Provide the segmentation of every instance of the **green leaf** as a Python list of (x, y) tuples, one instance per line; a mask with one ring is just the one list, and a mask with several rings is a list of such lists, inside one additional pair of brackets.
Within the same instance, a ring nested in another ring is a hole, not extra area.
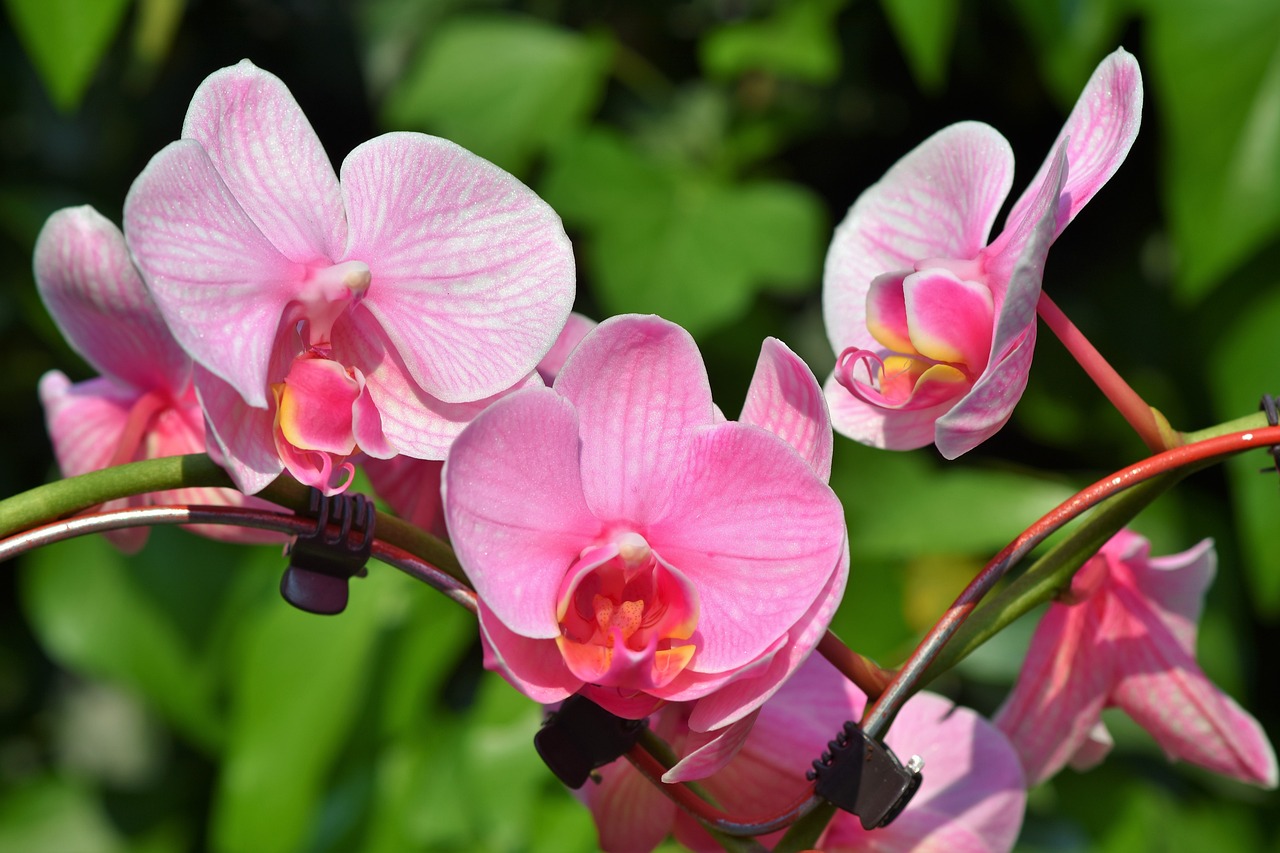
[(827, 228), (821, 203), (812, 192), (798, 185), (769, 180), (732, 184), (692, 168), (658, 161), (634, 148), (617, 135), (599, 130), (558, 148), (541, 191), (569, 225), (584, 231), (583, 252), (597, 296), (605, 313), (656, 313), (682, 325), (696, 335), (741, 318), (759, 291), (798, 292), (812, 288), (818, 281)]
[(612, 56), (612, 42), (604, 35), (581, 35), (537, 20), (513, 17), (457, 18), (444, 23), (422, 49), (411, 68), (387, 95), (382, 119), (389, 126), (427, 130), (450, 139), (510, 171), (520, 174), (534, 156), (581, 124), (600, 101)]
[(122, 839), (112, 826), (96, 797), (80, 786), (52, 778), (45, 778), (8, 789), (0, 800), (0, 849), (28, 853), (117, 853), (126, 849)]
[(1242, 262), (1280, 231), (1280, 4), (1242, 0), (1207, 3), (1192, 0), (1149, 3), (1151, 53), (1154, 60), (1147, 65), (1166, 124), (1168, 138), (1166, 203), (1180, 260), (1177, 284), (1181, 296), (1193, 301), (1205, 296)]
[(63, 111), (70, 111), (78, 105), (104, 54), (120, 25), (131, 0), (4, 0), (18, 36), (56, 106)]
[(700, 43), (700, 58), (708, 77), (731, 80), (749, 71), (764, 71), (778, 76), (816, 84), (830, 83), (839, 74), (841, 57), (840, 45), (836, 35), (835, 18), (847, 0), (796, 0), (778, 4), (771, 16), (761, 20), (736, 22), (712, 31)]
[(881, 5), (907, 58), (913, 74), (919, 86), (926, 91), (935, 92), (943, 87), (959, 9), (958, 0), (881, 0)]
[[(1276, 329), (1280, 327), (1280, 295), (1274, 282), (1260, 288), (1260, 295), (1244, 307), (1236, 319), (1223, 328), (1210, 355), (1209, 375), (1216, 378), (1211, 384), (1215, 412), (1223, 422), (1255, 411), (1261, 392), (1280, 390), (1280, 375), (1275, 356), (1277, 349)], [(1270, 458), (1261, 454), (1248, 453), (1231, 459), (1225, 465), (1231, 491), (1235, 518), (1244, 556), (1244, 568), (1252, 593), (1252, 599), (1259, 612), (1273, 617), (1280, 612), (1280, 551), (1275, 546), (1277, 488), (1275, 478), (1260, 476), (1259, 469), (1270, 462)]]

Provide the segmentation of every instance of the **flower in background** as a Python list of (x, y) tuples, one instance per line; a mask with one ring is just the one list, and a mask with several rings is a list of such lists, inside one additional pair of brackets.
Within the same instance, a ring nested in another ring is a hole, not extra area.
[(1016, 746), (1031, 785), (1048, 779), (1069, 762), (1079, 770), (1100, 762), (1112, 743), (1100, 717), (1104, 707), (1119, 707), (1152, 735), (1172, 760), (1185, 760), (1248, 783), (1269, 787), (1277, 785), (1277, 766), (1273, 748), (1257, 721), (1208, 680), (1195, 661), (1196, 633), (1204, 596), (1215, 574), (1216, 556), (1210, 539), (1181, 554), (1151, 559), (1149, 542), (1137, 534), (1123, 529), (1076, 573), (1065, 601), (1053, 603), (1039, 624), (1015, 688), (995, 720)]
[(209, 420), (215, 451), (243, 491), (253, 493), (285, 469), (303, 482), (335, 494), (349, 483), (353, 454), (442, 459), (454, 435), (495, 396), (538, 380), (533, 369), (553, 344), (569, 313), (575, 290), (572, 251), (556, 214), (516, 178), (452, 143), (418, 133), (387, 133), (359, 146), (343, 161), (340, 182), (311, 126), (283, 82), (246, 61), (207, 77), (193, 97), (180, 139), (159, 152), (133, 184), (125, 203), (125, 235), (140, 272), (179, 343), (195, 362), (195, 385)]
[(1104, 60), (1091, 77), (1045, 163), (1010, 212), (1003, 233), (988, 243), (988, 233), (1012, 183), (1013, 156), (1007, 141), (990, 126), (972, 121), (950, 126), (926, 140), (859, 197), (835, 233), (826, 262), (823, 298), (827, 335), (838, 357), (836, 369), (825, 388), (835, 430), (863, 443), (891, 449), (912, 449), (935, 443), (944, 457), (955, 458), (986, 440), (1004, 425), (1026, 386), (1035, 341), (1036, 313), (1046, 256), (1051, 243), (1120, 166), (1138, 132), (1143, 100), (1138, 62), (1121, 48)]
[[(58, 210), (47, 220), (36, 241), (33, 265), (38, 291), (66, 340), (101, 376), (74, 384), (61, 371), (49, 371), (40, 380), (39, 392), (55, 454), (63, 475), (70, 477), (131, 461), (206, 452), (204, 420), (191, 383), (191, 361), (171, 336), (131, 262), (120, 229), (92, 208), (85, 206)], [(230, 489), (193, 488), (136, 496), (104, 503), (101, 509), (110, 510), (152, 504), (244, 504), (245, 497)], [(194, 528), (203, 534), (240, 541), (278, 541), (280, 535), (246, 529), (208, 525)], [(136, 551), (146, 542), (148, 527), (135, 527), (103, 534), (124, 551)]]
[[(1025, 802), (1025, 785), (1017, 756), (1003, 735), (979, 715), (935, 694), (920, 693), (904, 704), (885, 740), (898, 756), (920, 755), (925, 761), (921, 786), (909, 804), (888, 827), (867, 831), (850, 813), (838, 812), (817, 845), (827, 853), (936, 850), (997, 852), (1011, 850), (1020, 830)], [(778, 815), (802, 797), (810, 786), (804, 774), (847, 720), (860, 718), (866, 697), (824, 659), (815, 655), (763, 706), (739, 753), (720, 772), (699, 782), (726, 813), (747, 819)], [(671, 831), (683, 845), (700, 852), (723, 849), (695, 822), (624, 759), (600, 769), (598, 785), (589, 782), (580, 792), (596, 820), (601, 848), (612, 853), (648, 853)], [(681, 752), (693, 736), (686, 726), (687, 707), (670, 704), (650, 720), (655, 731)], [(783, 834), (778, 833), (761, 839), (769, 847)]]
[(555, 703), (578, 691), (620, 717), (642, 718), (666, 701), (694, 701), (689, 724), (699, 731), (750, 725), (749, 715), (794, 671), (823, 634), (842, 592), (849, 565), (843, 511), (829, 486), (831, 434), (819, 386), (801, 360), (775, 340), (766, 341), (740, 422), (726, 422), (714, 405), (701, 355), (688, 332), (658, 317), (629, 316), (608, 319), (587, 335), (569, 357), (551, 389), (524, 389), (492, 404), (457, 437), (445, 466), (445, 512), (454, 549), (477, 592), (486, 664), (538, 702)]

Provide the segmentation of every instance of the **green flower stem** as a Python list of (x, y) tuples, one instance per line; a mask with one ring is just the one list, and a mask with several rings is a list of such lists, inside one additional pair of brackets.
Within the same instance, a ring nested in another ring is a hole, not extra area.
[[(204, 453), (132, 462), (49, 483), (0, 501), (0, 538), (82, 512), (110, 500), (172, 489), (202, 487), (235, 488), (229, 476)], [(377, 538), (411, 553), (465, 583), (466, 577), (448, 544), (411, 524), (387, 513), (377, 512)], [(256, 496), (296, 512), (306, 512), (310, 489), (284, 474), (265, 488)]]

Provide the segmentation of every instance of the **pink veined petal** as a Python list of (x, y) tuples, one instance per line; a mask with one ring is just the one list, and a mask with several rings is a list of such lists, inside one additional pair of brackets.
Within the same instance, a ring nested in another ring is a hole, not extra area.
[(717, 772), (730, 762), (744, 744), (756, 721), (759, 708), (731, 724), (709, 732), (691, 732), (679, 761), (663, 774), (662, 781), (668, 783), (696, 780), (706, 778)]
[[(1064, 145), (1072, 176), (1062, 191), (1069, 196), (1069, 204), (1058, 230), (1065, 226), (1111, 177), (1123, 162), (1139, 131), (1143, 101), (1142, 79), (1136, 59), (1121, 47), (1111, 54), (1095, 69), (1050, 151), (1055, 152)], [(1028, 207), (1053, 168), (1050, 155), (1011, 210), (1007, 221), (1011, 223), (1023, 218)]]
[(1071, 757), (1068, 763), (1071, 768), (1079, 772), (1083, 772), (1096, 766), (1104, 760), (1114, 745), (1114, 741), (1105, 724), (1100, 720), (1091, 728), (1087, 738)]
[(215, 462), (225, 468), (239, 489), (246, 494), (255, 494), (277, 477), (285, 469), (276, 451), (273, 435), (273, 416), (271, 410), (250, 407), (232, 387), (213, 374), (197, 365), (194, 370), (195, 387), (202, 407), (206, 414), (208, 451)]
[(902, 284), (907, 325), (910, 331), (910, 339), (915, 351), (933, 360), (961, 364), (975, 374), (985, 369), (990, 354), (994, 324), (994, 306), (990, 290), (983, 284), (961, 280), (948, 270), (932, 269), (909, 275)]
[(478, 416), (454, 442), (444, 469), (445, 514), (455, 550), (481, 600), (508, 629), (524, 637), (550, 639), (560, 635), (556, 609), (561, 583), (583, 550), (599, 536), (603, 527), (586, 506), (578, 463), (578, 427), (576, 414), (569, 403), (548, 389), (527, 389), (500, 400)]
[(406, 456), (399, 456), (389, 459), (367, 459), (361, 466), (369, 478), (375, 491), (400, 517), (440, 538), (447, 538), (441, 490), (443, 461), (414, 459)]
[(764, 341), (739, 422), (763, 427), (788, 442), (805, 460), (823, 482), (829, 481), (833, 448), (831, 424), (822, 390), (809, 367), (785, 344), (770, 336)]
[(125, 238), (142, 275), (177, 341), (200, 364), (232, 386), (252, 407), (266, 408), (269, 364), (281, 317), (301, 278), (301, 268), (279, 252), (248, 217), (215, 170), (205, 151), (193, 140), (179, 140), (162, 149), (135, 180), (125, 201)]
[(767, 432), (731, 422), (697, 431), (684, 462), (674, 474), (668, 513), (650, 524), (646, 536), (653, 549), (693, 581), (700, 596), (701, 613), (695, 638), (699, 650), (689, 667), (697, 672), (711, 673), (731, 670), (751, 662), (801, 618), (821, 593), (841, 557), (845, 533), (843, 511), (838, 499), (787, 443)]
[(107, 467), (115, 453), (132, 406), (139, 396), (137, 391), (122, 386), (110, 379), (98, 378), (73, 384), (60, 371), (50, 371), (41, 378), (38, 391), (45, 414), (46, 424), (59, 466), (64, 476), (71, 477)]
[(581, 442), (581, 469), (587, 503), (599, 519), (622, 519), (640, 527), (668, 515), (676, 477), (685, 462), (693, 429), (713, 422), (710, 386), (702, 358), (691, 336), (681, 327), (654, 316), (626, 315), (605, 320), (581, 341), (556, 379), (555, 390), (571, 401), (579, 414)]
[(954, 406), (953, 401), (948, 400), (934, 407), (923, 409), (887, 409), (861, 400), (838, 382), (833, 375), (825, 382), (824, 393), (831, 416), (833, 428), (839, 433), (869, 446), (893, 450), (909, 450), (927, 446), (935, 441), (935, 422)]
[(139, 390), (162, 390), (177, 396), (190, 380), (190, 360), (174, 340), (131, 261), (120, 229), (88, 205), (60, 210), (49, 217), (38, 236), (34, 252), (34, 274), (41, 297), (70, 344), (101, 374), (113, 376)]
[(551, 349), (537, 365), (537, 371), (548, 386), (552, 384), (569, 356), (584, 336), (598, 325), (594, 320), (576, 312), (572, 312)]
[(628, 762), (621, 759), (598, 770), (600, 782), (590, 781), (577, 793), (591, 811), (596, 824), (600, 849), (612, 853), (649, 853), (667, 836), (676, 817), (676, 805)]
[(1035, 633), (1015, 687), (995, 718), (996, 726), (1006, 734), (1018, 752), (1029, 785), (1037, 785), (1061, 769), (1086, 741), (1108, 698), (1113, 671), (1108, 653), (1099, 647), (1110, 639), (1115, 621), (1102, 613), (1101, 602), (1090, 601), (1071, 607), (1060, 604), (1050, 605)]
[(873, 350), (875, 346), (866, 328), (867, 294), (873, 280), (885, 272), (912, 270), (917, 262), (929, 258), (974, 259), (985, 244), (995, 217), (1011, 186), (1014, 156), (1006, 140), (994, 129), (978, 122), (964, 122), (942, 129), (896, 163), (880, 181), (863, 193), (837, 228), (825, 264), (823, 295), (824, 320), (832, 347), (838, 353), (850, 346)]
[(551, 704), (562, 701), (580, 689), (584, 684), (572, 675), (565, 665), (554, 640), (546, 639), (532, 639), (512, 632), (494, 615), (482, 598), (478, 603), (478, 614), (484, 653), (484, 667), (500, 674), (527, 697), (542, 704)]
[[(1132, 576), (1145, 601), (1188, 656), (1195, 657), (1197, 628), (1203, 606), (1204, 597), (1215, 575), (1217, 561), (1212, 539), (1205, 539), (1188, 551), (1178, 554), (1147, 559), (1144, 552), (1143, 559), (1124, 562), (1124, 567)], [(1113, 541), (1129, 531), (1122, 530)], [(1143, 538), (1142, 545), (1149, 550), (1149, 546)]]
[(343, 163), (341, 184), (350, 228), (344, 259), (362, 260), (371, 270), (372, 282), (363, 303), (379, 323), (418, 386), (441, 401), (457, 403), (487, 397), (510, 387), (532, 371), (555, 342), (570, 312), (576, 290), (572, 249), (555, 212), (516, 178), (451, 142), (417, 133), (389, 133), (355, 148)]
[(300, 265), (333, 261), (346, 244), (346, 223), (337, 177), (317, 135), (286, 86), (279, 78), (246, 60), (212, 73), (197, 89), (186, 114), (182, 136), (199, 142), (230, 191), (252, 221), (281, 254)]

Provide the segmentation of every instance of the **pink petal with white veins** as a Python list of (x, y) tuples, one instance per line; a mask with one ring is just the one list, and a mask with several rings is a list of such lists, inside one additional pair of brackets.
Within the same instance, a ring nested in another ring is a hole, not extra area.
[(739, 422), (763, 427), (788, 442), (805, 460), (821, 480), (829, 481), (833, 448), (833, 436), (825, 399), (813, 373), (803, 361), (781, 341), (770, 337), (764, 341)]
[(330, 263), (339, 256), (346, 242), (346, 223), (337, 177), (317, 136), (287, 87), (277, 76), (260, 69), (247, 59), (209, 75), (196, 90), (186, 115), (182, 136), (200, 143), (233, 196), (270, 243), (284, 256), (300, 264)]
[(983, 284), (961, 280), (947, 270), (931, 269), (908, 276), (903, 283), (903, 296), (911, 343), (920, 354), (933, 360), (961, 364), (976, 375), (986, 367), (991, 347), (994, 324), (994, 308), (991, 291)]
[(39, 395), (45, 411), (46, 424), (60, 468), (64, 476), (71, 477), (107, 467), (115, 453), (126, 425), (130, 409), (140, 396), (138, 392), (103, 377), (73, 384), (61, 372), (51, 371), (40, 378)]
[(249, 406), (231, 386), (198, 365), (194, 369), (196, 391), (206, 415), (208, 428), (206, 438), (211, 458), (225, 469), (240, 490), (247, 494), (255, 494), (277, 477), (285, 468), (278, 455), (274, 440), (274, 419), (272, 411)]
[(282, 315), (301, 280), (302, 269), (279, 252), (250, 219), (218, 175), (204, 150), (191, 139), (172, 143), (155, 156), (133, 184), (125, 201), (125, 238), (142, 275), (176, 339), (194, 360), (233, 386), (252, 407), (267, 407), (268, 365)]
[(689, 666), (694, 672), (719, 673), (748, 664), (793, 626), (817, 599), (841, 558), (845, 532), (843, 511), (838, 499), (788, 444), (772, 434), (731, 422), (697, 431), (683, 465), (672, 473), (670, 502), (665, 517), (651, 522), (645, 535), (654, 550), (693, 581), (700, 597), (701, 614), (695, 639), (699, 651)]
[(443, 472), (446, 520), (459, 559), (482, 601), (507, 628), (524, 637), (550, 639), (560, 635), (556, 606), (562, 582), (585, 548), (601, 534), (601, 525), (586, 507), (578, 464), (578, 423), (572, 405), (548, 389), (529, 389), (504, 398), (479, 415), (454, 443)]
[(935, 441), (935, 425), (939, 417), (949, 411), (955, 403), (949, 399), (936, 406), (923, 409), (887, 409), (859, 399), (832, 376), (825, 383), (824, 392), (834, 429), (843, 435), (870, 446), (893, 450), (909, 450), (927, 446)]
[(604, 321), (578, 345), (557, 378), (554, 389), (574, 404), (580, 420), (582, 478), (589, 507), (601, 519), (624, 519), (639, 528), (668, 514), (675, 478), (684, 464), (693, 428), (712, 423), (713, 411), (709, 382), (701, 356), (691, 336), (681, 327), (654, 316), (625, 315)]
[(830, 342), (837, 353), (850, 346), (875, 349), (865, 323), (867, 294), (873, 280), (885, 272), (912, 270), (919, 261), (932, 258), (973, 259), (985, 245), (994, 219), (1010, 188), (1014, 159), (1007, 141), (989, 125), (966, 121), (939, 131), (897, 162), (884, 177), (860, 196), (836, 231), (825, 264), (823, 296), (824, 318)]
[(344, 256), (369, 265), (373, 279), (364, 303), (402, 357), (412, 377), (426, 392), (445, 402), (469, 401), (497, 394), (530, 373), (555, 342), (569, 314), (575, 294), (575, 270), (571, 247), (556, 212), (516, 178), (451, 142), (416, 133), (393, 133), (378, 137), (354, 149), (342, 164), (342, 184), (350, 235)]
[[(1069, 196), (1068, 206), (1058, 229), (1067, 224), (1114, 174), (1124, 160), (1138, 134), (1143, 102), (1143, 88), (1138, 62), (1121, 47), (1111, 54), (1095, 69), (1054, 144), (1052, 153), (1065, 146), (1072, 176), (1062, 191)], [(1052, 154), (1045, 162), (1012, 209), (1007, 220), (1010, 224), (1023, 218), (1034, 197), (1053, 172)]]
[(580, 689), (584, 684), (568, 671), (554, 639), (533, 639), (511, 632), (481, 599), (478, 603), (478, 614), (484, 651), (484, 668), (500, 673), (530, 699), (543, 704), (551, 704), (562, 701)]
[(37, 288), (48, 309), (70, 344), (101, 374), (115, 377), (141, 391), (160, 390), (176, 395), (189, 384), (190, 360), (173, 338), (132, 263), (121, 230), (91, 207), (84, 206), (59, 210), (48, 218), (37, 239), (34, 252), (34, 270)]

